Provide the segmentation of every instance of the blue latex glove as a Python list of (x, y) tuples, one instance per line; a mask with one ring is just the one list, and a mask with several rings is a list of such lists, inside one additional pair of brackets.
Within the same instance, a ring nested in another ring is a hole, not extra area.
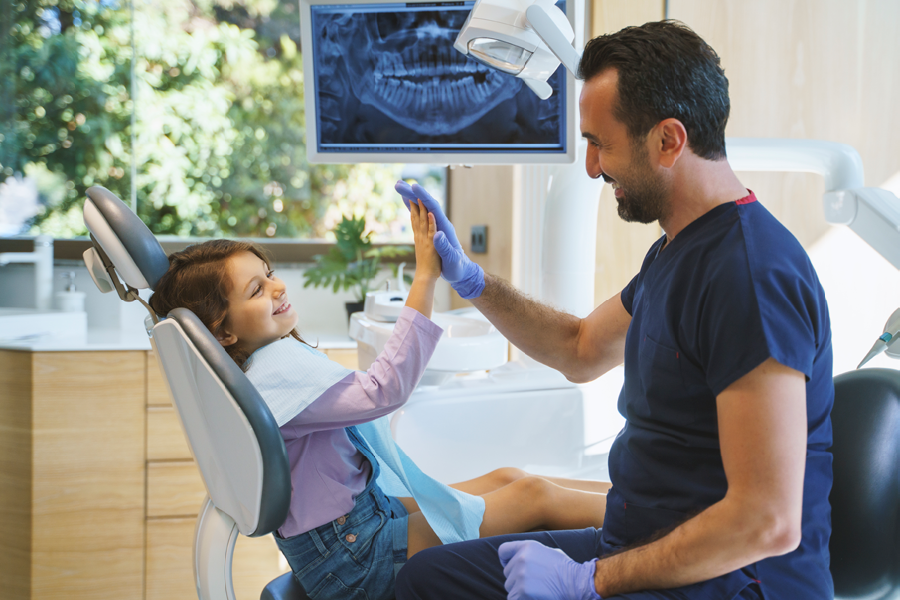
[(603, 600), (597, 593), (594, 585), (595, 559), (585, 563), (577, 563), (566, 555), (562, 550), (551, 548), (533, 540), (527, 540), (502, 543), (499, 548), (499, 556), (506, 578), (505, 586), (509, 600)]
[(427, 211), (434, 215), (437, 232), (434, 237), (434, 245), (442, 261), (442, 277), (449, 282), (463, 299), (478, 298), (484, 290), (485, 284), (483, 269), (467, 257), (459, 242), (452, 224), (444, 214), (438, 202), (423, 188), (418, 184), (411, 185), (401, 180), (394, 187), (401, 196), (408, 209), (409, 203), (421, 200)]

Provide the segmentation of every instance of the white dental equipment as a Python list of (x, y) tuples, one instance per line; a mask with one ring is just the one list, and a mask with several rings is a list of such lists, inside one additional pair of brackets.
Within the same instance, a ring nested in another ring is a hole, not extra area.
[(368, 318), (385, 322), (396, 322), (405, 303), (408, 295), (403, 277), (403, 270), (407, 263), (400, 263), (397, 269), (396, 290), (390, 290), (390, 281), (388, 281), (386, 290), (370, 292), (366, 294), (364, 302), (364, 312)]
[(458, 35), (453, 47), (463, 54), (468, 55), (488, 66), (520, 78), (542, 101), (552, 96), (552, 89), (547, 81), (562, 63), (573, 75), (577, 74), (580, 53), (572, 45), (575, 35), (572, 25), (553, 0), (478, 0)]
[[(431, 319), (445, 331), (430, 360), (419, 385), (439, 385), (456, 374), (495, 369), (508, 361), (508, 342), (495, 327), (476, 311), (466, 311), (466, 314), (434, 313)], [(372, 364), (393, 332), (394, 325), (409, 296), (403, 281), (404, 262), (398, 266), (397, 289), (367, 293), (363, 312), (350, 315), (349, 336), (357, 341), (359, 368), (365, 370)]]
[[(90, 187), (84, 205), (84, 218), (93, 245), (85, 254), (86, 266), (102, 292), (116, 291), (123, 301), (139, 300), (151, 313), (145, 323), (180, 421), (208, 494), (199, 511), (195, 533), (193, 556), (196, 589), (200, 600), (235, 600), (231, 571), (234, 546), (239, 534), (254, 537), (268, 534), (281, 526), (288, 512), (291, 490), (289, 465), (284, 443), (273, 416), (255, 388), (193, 312), (178, 307), (161, 320), (139, 295), (139, 289), (153, 289), (170, 265), (160, 245), (140, 219), (116, 196), (102, 187)], [(263, 591), (261, 600), (308, 600), (307, 596), (290, 572), (270, 582)]]

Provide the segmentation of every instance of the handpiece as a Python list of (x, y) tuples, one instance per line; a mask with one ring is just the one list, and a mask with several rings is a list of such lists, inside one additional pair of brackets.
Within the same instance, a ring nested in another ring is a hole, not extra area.
[(900, 339), (900, 309), (896, 309), (891, 315), (887, 321), (884, 328), (884, 332), (875, 342), (858, 366), (857, 370), (873, 358), (886, 350)]

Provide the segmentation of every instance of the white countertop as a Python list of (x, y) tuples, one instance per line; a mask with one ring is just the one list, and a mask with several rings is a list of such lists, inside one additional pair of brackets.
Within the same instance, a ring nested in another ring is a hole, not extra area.
[[(88, 330), (87, 335), (38, 336), (33, 338), (10, 340), (0, 339), (0, 349), (39, 352), (109, 351), (145, 351), (151, 349), (150, 340), (143, 331), (131, 331), (94, 329)], [(304, 339), (315, 346), (317, 342), (319, 350), (338, 349), (356, 349), (356, 342), (344, 334), (305, 332)]]

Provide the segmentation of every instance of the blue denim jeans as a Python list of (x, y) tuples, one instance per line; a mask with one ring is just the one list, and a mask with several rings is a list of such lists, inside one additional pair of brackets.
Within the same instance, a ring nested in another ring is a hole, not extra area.
[(380, 467), (368, 447), (353, 427), (348, 427), (348, 433), (352, 442), (369, 460), (373, 471), (365, 489), (357, 496), (353, 510), (348, 514), (307, 532), (288, 538), (274, 537), (296, 577), (313, 600), (393, 600), (396, 574), (406, 561), (407, 547), (408, 513), (400, 501), (384, 494), (375, 482)]

